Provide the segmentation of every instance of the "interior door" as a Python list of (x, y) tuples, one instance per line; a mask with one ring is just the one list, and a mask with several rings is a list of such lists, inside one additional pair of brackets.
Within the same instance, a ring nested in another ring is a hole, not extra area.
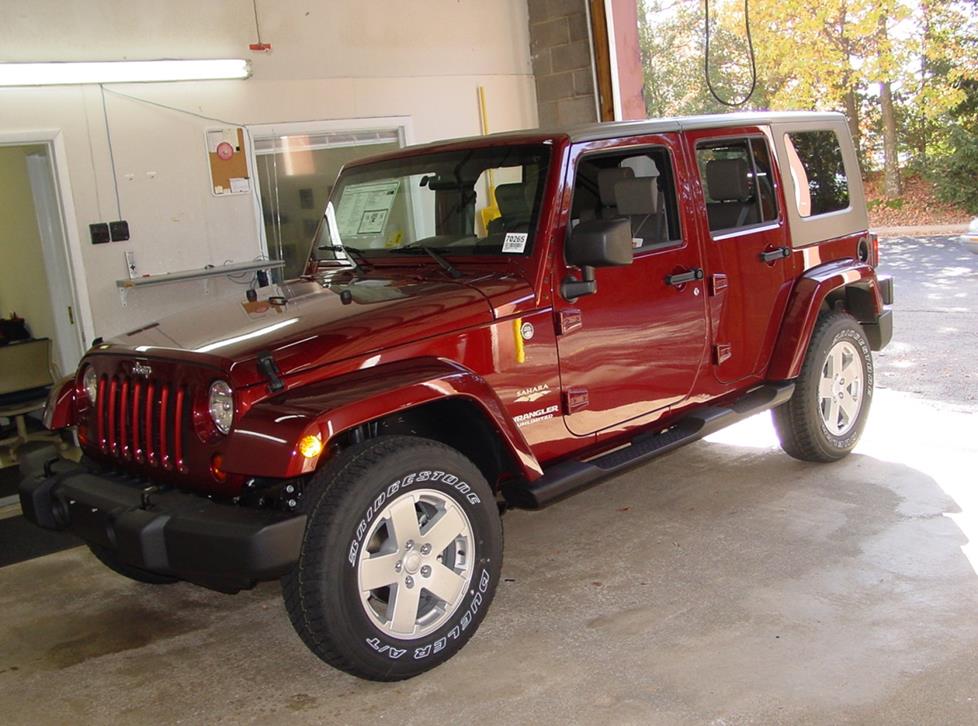
[(705, 251), (707, 292), (710, 298), (713, 346), (712, 356), (717, 378), (724, 383), (734, 383), (762, 373), (773, 348), (793, 279), (789, 272), (791, 250), (779, 198), (780, 179), (772, 166), (768, 141), (759, 129), (745, 133), (743, 128), (724, 133), (716, 130), (689, 134), (690, 153), (696, 157), (705, 208)]
[[(628, 146), (597, 151), (586, 147), (574, 149), (571, 166), (573, 197), (567, 220), (568, 235), (579, 221), (594, 218), (628, 218), (633, 231), (634, 261), (626, 266), (597, 269), (597, 292), (569, 301), (557, 294), (555, 308), (565, 424), (576, 435), (587, 435), (673, 405), (688, 396), (704, 359), (707, 342), (704, 285), (698, 276), (702, 266), (692, 220), (684, 215), (677, 191), (677, 179), (685, 178), (686, 168), (676, 135), (658, 135), (630, 140)], [(558, 281), (581, 272), (560, 262)]]

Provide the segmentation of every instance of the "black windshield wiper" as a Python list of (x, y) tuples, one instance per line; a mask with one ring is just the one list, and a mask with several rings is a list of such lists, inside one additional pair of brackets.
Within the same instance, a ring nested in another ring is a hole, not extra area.
[(461, 277), (462, 273), (456, 268), (444, 257), (433, 248), (425, 245), (411, 245), (393, 250), (390, 251), (397, 253), (411, 253), (416, 250), (420, 250), (427, 254), (438, 263), (440, 267), (444, 270), (454, 279)]
[(355, 272), (362, 272), (370, 265), (366, 258), (359, 249), (352, 247), (340, 245), (324, 245), (317, 248), (320, 250), (331, 250), (335, 252), (343, 252), (352, 264)]

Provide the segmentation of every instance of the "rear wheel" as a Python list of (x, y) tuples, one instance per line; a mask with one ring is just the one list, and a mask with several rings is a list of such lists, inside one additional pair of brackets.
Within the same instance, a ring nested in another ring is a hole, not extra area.
[(874, 370), (870, 347), (861, 326), (851, 315), (841, 312), (829, 312), (820, 318), (812, 335), (807, 354), (792, 397), (788, 402), (773, 410), (773, 419), (782, 447), (789, 455), (802, 460), (820, 462), (836, 461), (846, 455), (856, 446), (865, 424), (872, 399)]
[(316, 475), (305, 495), (309, 518), (298, 564), (283, 580), (283, 594), (292, 623), (305, 644), (324, 661), (351, 674), (374, 680), (397, 680), (415, 676), (449, 659), (472, 636), (488, 609), (499, 578), (502, 554), (502, 530), (494, 495), (478, 469), (460, 453), (435, 441), (403, 436), (383, 436), (342, 451), (333, 463)]
[(135, 581), (147, 584), (169, 584), (179, 581), (175, 577), (156, 573), (138, 568), (120, 561), (112, 551), (90, 543), (88, 546), (93, 555), (103, 564), (116, 573)]

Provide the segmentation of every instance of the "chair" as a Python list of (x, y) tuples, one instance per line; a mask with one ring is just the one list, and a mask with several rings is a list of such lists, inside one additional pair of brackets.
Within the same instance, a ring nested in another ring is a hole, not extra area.
[(54, 382), (51, 373), (51, 339), (44, 338), (13, 342), (0, 348), (0, 417), (13, 419), (16, 429), (16, 435), (0, 440), (0, 445), (6, 452), (0, 451), (0, 467), (16, 465), (17, 461), (17, 450), (26, 443), (36, 441), (61, 443), (60, 435), (51, 431), (28, 432), (26, 415), (44, 408), (49, 390)]

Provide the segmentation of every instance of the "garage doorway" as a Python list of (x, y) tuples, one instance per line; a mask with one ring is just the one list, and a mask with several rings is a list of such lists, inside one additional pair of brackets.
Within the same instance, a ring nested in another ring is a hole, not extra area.
[(312, 240), (338, 173), (345, 164), (364, 157), (395, 150), (409, 143), (409, 118), (389, 118), (286, 124), (249, 127), (253, 148), (254, 177), (257, 181), (261, 209), (259, 222), (265, 254), (271, 259), (285, 261), (285, 267), (275, 272), (277, 280), (294, 278), (302, 272)]
[(0, 204), (0, 315), (8, 319), (13, 315), (23, 319), (30, 337), (52, 339), (52, 372), (56, 377), (74, 371), (83, 353), (90, 314), (80, 303), (70, 236), (74, 227), (74, 214), (64, 203), (69, 196), (63, 158), (59, 158), (60, 132), (39, 132), (34, 136), (19, 134), (0, 135), (0, 189), (4, 190)]

